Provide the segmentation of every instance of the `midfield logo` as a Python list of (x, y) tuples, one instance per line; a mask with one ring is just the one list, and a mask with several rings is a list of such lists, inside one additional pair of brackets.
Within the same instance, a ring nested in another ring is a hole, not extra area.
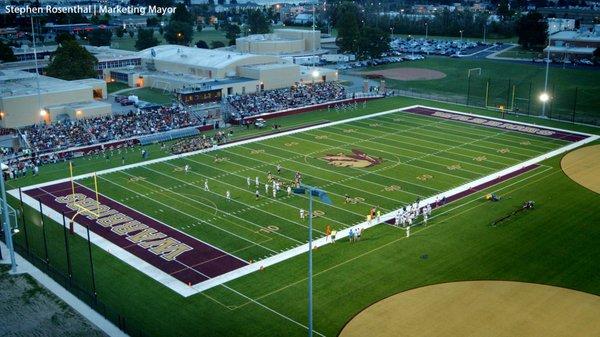
[(352, 154), (346, 154), (342, 153), (326, 155), (323, 159), (329, 162), (329, 164), (334, 166), (343, 167), (364, 168), (373, 166), (379, 164), (383, 162), (383, 158), (379, 157), (375, 157), (367, 154), (360, 150), (356, 149), (352, 149)]

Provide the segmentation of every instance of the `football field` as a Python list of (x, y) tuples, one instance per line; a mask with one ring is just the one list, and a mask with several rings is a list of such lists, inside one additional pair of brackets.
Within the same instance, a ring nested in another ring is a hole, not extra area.
[[(293, 193), (291, 188), (297, 186), (296, 176), (301, 175), (301, 184), (323, 189), (333, 201), (330, 205), (317, 201), (313, 209), (313, 237), (324, 245), (327, 226), (341, 233), (349, 227), (363, 226), (371, 208), (388, 215), (415, 202), (436, 196), (435, 208), (440, 200), (455, 200), (477, 189), (476, 181), (586, 138), (580, 135), (477, 118), (465, 121), (462, 115), (425, 108), (385, 112), (311, 127), (280, 135), (247, 140), (221, 147), (100, 172), (95, 180), (89, 175), (74, 182), (62, 181), (25, 189), (26, 199), (42, 201), (55, 216), (61, 212), (65, 220), (80, 224), (79, 234), (85, 237), (85, 226), (99, 236), (93, 242), (184, 296), (188, 296), (256, 270), (247, 267), (244, 273), (232, 276), (238, 269), (277, 256), (277, 262), (298, 254), (307, 241), (307, 196)], [(499, 176), (486, 187), (523, 172), (516, 170)], [(190, 292), (190, 287), (210, 279), (214, 281)], [(471, 184), (462, 194), (446, 192)], [(523, 170), (536, 169), (537, 165), (527, 165)], [(281, 185), (273, 192), (275, 181)], [(218, 281), (213, 280), (222, 275), (228, 276)]]

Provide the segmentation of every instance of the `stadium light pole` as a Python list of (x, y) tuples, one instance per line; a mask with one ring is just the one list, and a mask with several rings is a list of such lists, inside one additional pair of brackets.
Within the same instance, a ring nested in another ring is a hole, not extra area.
[(325, 191), (306, 185), (302, 185), (301, 187), (293, 189), (295, 194), (305, 194), (308, 190), (309, 198), (309, 208), (308, 249), (308, 336), (313, 337), (313, 305), (312, 282), (313, 271), (312, 258), (312, 230), (313, 208), (313, 196), (317, 196), (321, 202), (331, 205), (333, 203)]
[[(5, 235), (5, 242), (9, 252), (11, 263), (11, 269), (12, 273), (16, 273), (16, 263), (13, 243), (12, 238), (13, 233), (10, 227), (10, 220), (8, 212), (8, 207), (6, 194), (5, 185), (4, 171), (0, 167), (0, 174), (2, 175), (0, 178), (0, 190), (2, 201), (3, 228)], [(2, 163), (0, 166), (4, 165)]]
[(547, 92), (548, 78), (549, 73), (550, 55), (550, 45), (548, 45), (548, 49), (546, 61), (545, 79), (544, 88), (544, 92), (540, 95), (540, 99), (542, 102), (542, 115), (541, 117), (545, 118), (546, 116), (546, 104), (549, 99), (548, 90)]

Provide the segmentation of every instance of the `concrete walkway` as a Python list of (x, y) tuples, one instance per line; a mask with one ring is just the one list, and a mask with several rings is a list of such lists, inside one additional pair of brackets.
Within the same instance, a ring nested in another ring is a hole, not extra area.
[[(17, 267), (17, 273), (26, 273), (32, 276), (38, 282), (88, 320), (108, 335), (112, 337), (124, 337), (129, 335), (126, 334), (111, 322), (106, 319), (85, 303), (72, 294), (51, 278), (15, 252)], [(8, 249), (4, 243), (0, 241), (0, 247), (4, 259), (0, 261), (1, 264), (10, 264)]]
[(487, 56), (486, 58), (496, 60), (514, 61), (523, 62), (531, 62), (530, 58), (525, 59), (525, 58), (504, 57), (497, 56), (498, 54), (506, 52), (516, 48), (520, 46), (518, 44), (514, 44), (509, 47), (505, 49), (498, 51)]

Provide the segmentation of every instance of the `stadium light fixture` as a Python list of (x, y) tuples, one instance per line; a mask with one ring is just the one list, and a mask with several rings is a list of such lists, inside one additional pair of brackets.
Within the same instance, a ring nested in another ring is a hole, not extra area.
[(320, 74), (318, 70), (314, 70), (312, 73), (312, 75), (314, 78), (318, 78)]
[(309, 238), (308, 245), (308, 333), (309, 337), (313, 336), (313, 305), (312, 282), (312, 276), (313, 272), (312, 263), (312, 230), (313, 208), (313, 196), (318, 197), (321, 202), (330, 205), (333, 203), (325, 191), (309, 186), (301, 186), (301, 187), (293, 189), (294, 194), (305, 194), (308, 190), (309, 198), (309, 219), (308, 234)]
[(45, 109), (41, 109), (40, 112), (40, 116), (45, 117), (47, 115), (47, 111)]
[(550, 99), (550, 97), (548, 93), (544, 92), (541, 94), (540, 94), (539, 98), (541, 102), (545, 103), (549, 101)]

